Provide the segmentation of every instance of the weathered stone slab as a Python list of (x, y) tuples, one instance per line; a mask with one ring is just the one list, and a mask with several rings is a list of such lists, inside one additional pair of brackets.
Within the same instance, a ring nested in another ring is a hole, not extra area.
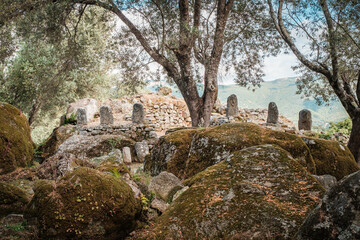
[(140, 103), (136, 103), (133, 105), (132, 122), (132, 123), (139, 124), (144, 123), (145, 112), (144, 109), (143, 105)]
[(298, 126), (299, 130), (308, 130), (310, 131), (312, 127), (312, 116), (310, 111), (306, 109), (304, 109), (299, 112), (299, 117)]
[(233, 116), (237, 116), (238, 114), (238, 103), (237, 98), (235, 94), (233, 94), (229, 96), (227, 100), (227, 105), (226, 116), (228, 117)]
[(279, 116), (279, 112), (277, 106), (275, 102), (270, 102), (268, 108), (268, 110), (267, 123), (276, 124), (278, 123)]
[(113, 113), (112, 112), (112, 108), (109, 106), (104, 105), (106, 106), (100, 106), (100, 124), (103, 125), (110, 125), (114, 123)]

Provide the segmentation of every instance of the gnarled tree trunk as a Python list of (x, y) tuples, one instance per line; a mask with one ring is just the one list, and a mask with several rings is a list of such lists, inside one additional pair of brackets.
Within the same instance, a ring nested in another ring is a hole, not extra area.
[(359, 166), (360, 160), (360, 113), (358, 113), (357, 116), (352, 119), (352, 128), (350, 137), (348, 145), (348, 147), (354, 156), (355, 159)]

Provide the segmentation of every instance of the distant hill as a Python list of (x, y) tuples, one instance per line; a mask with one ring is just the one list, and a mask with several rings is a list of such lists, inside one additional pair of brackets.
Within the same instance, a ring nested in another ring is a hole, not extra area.
[[(222, 103), (226, 103), (227, 97), (232, 94), (236, 94), (238, 99), (239, 107), (244, 108), (256, 109), (257, 108), (267, 108), (270, 101), (276, 102), (280, 113), (288, 118), (295, 123), (297, 123), (299, 110), (306, 109), (311, 110), (313, 118), (313, 125), (325, 126), (327, 123), (340, 121), (344, 119), (348, 116), (346, 112), (339, 101), (331, 102), (329, 106), (322, 105), (318, 106), (314, 100), (309, 100), (301, 99), (301, 96), (296, 94), (296, 89), (295, 78), (284, 78), (280, 79), (277, 79), (273, 81), (267, 81), (262, 83), (261, 87), (253, 91), (237, 85), (219, 85), (219, 98)], [(172, 87), (174, 95), (179, 98), (183, 98), (180, 93), (175, 87)], [(155, 90), (154, 85), (150, 89)]]

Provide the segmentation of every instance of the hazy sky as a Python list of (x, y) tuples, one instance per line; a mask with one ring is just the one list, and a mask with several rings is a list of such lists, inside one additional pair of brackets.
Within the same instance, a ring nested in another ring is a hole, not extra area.
[[(279, 54), (278, 56), (274, 57), (269, 57), (265, 59), (264, 64), (264, 69), (263, 69), (265, 74), (264, 81), (270, 81), (275, 80), (280, 78), (295, 77), (297, 76), (296, 72), (293, 71), (291, 67), (297, 65), (297, 59), (292, 53), (286, 54)], [(235, 74), (230, 73), (225, 76), (222, 76), (219, 81), (219, 84), (224, 85), (236, 84), (233, 80), (235, 78)]]
[(287, 77), (295, 77), (296, 73), (292, 70), (291, 66), (297, 65), (296, 58), (292, 53), (288, 54), (281, 54), (275, 57), (270, 57), (265, 59), (264, 66), (265, 64), (264, 71), (266, 75), (265, 74), (264, 80), (267, 81), (275, 80), (275, 79)]

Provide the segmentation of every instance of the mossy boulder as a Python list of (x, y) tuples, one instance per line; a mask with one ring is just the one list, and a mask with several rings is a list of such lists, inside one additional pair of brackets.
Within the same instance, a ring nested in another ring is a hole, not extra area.
[(34, 188), (35, 194), (27, 209), (27, 213), (25, 216), (29, 222), (36, 222), (41, 239), (121, 239), (133, 230), (136, 219), (141, 209), (140, 203), (134, 198), (134, 194), (130, 187), (122, 180), (107, 174), (102, 173), (94, 169), (79, 167), (56, 182), (47, 180), (40, 180)]
[(353, 156), (347, 146), (345, 146), (338, 142), (314, 138), (304, 137), (303, 139), (309, 148), (312, 156), (314, 160), (316, 167), (317, 175), (323, 175), (328, 174), (334, 176), (339, 180), (348, 175), (352, 173), (360, 170)]
[(70, 137), (75, 133), (75, 129), (73, 125), (65, 125), (54, 129), (52, 133), (45, 142), (45, 143), (40, 146), (39, 145), (38, 151), (40, 151), (43, 158), (47, 158), (55, 154), (58, 148), (64, 141)]
[(264, 144), (275, 144), (286, 150), (295, 158), (310, 172), (314, 174), (316, 173), (314, 162), (307, 146), (299, 136), (287, 133), (263, 128), (255, 124), (249, 123), (233, 123), (229, 124), (224, 124), (220, 126), (205, 129), (196, 133), (193, 137), (189, 153), (189, 157), (186, 163), (185, 174), (186, 178), (190, 177), (217, 163), (230, 157), (233, 152), (249, 147)]
[(159, 141), (152, 151), (150, 156), (145, 157), (144, 170), (151, 172), (152, 175), (157, 175), (163, 171), (167, 171), (172, 173), (176, 176), (180, 178), (184, 175), (184, 171), (190, 148), (191, 143), (193, 136), (199, 130), (195, 129), (186, 129), (182, 130), (178, 130), (161, 137)]
[(30, 133), (30, 129), (27, 118), (25, 116), (20, 110), (11, 105), (6, 103), (0, 102), (0, 174), (5, 174), (14, 170), (18, 167), (25, 167), (31, 164), (33, 159), (34, 150), (34, 146), (31, 137)]
[(180, 195), (156, 221), (152, 228), (135, 235), (133, 239), (293, 239), (294, 235), (309, 211), (316, 207), (324, 193), (324, 189), (319, 184), (301, 165), (298, 161), (294, 160), (288, 152), (276, 145), (260, 145), (235, 152), (226, 160), (212, 166), (189, 179), (185, 182), (190, 188)]
[(26, 205), (30, 200), (30, 196), (24, 191), (18, 187), (14, 185), (3, 182), (0, 182), (0, 219), (11, 213), (17, 213), (22, 214)]

